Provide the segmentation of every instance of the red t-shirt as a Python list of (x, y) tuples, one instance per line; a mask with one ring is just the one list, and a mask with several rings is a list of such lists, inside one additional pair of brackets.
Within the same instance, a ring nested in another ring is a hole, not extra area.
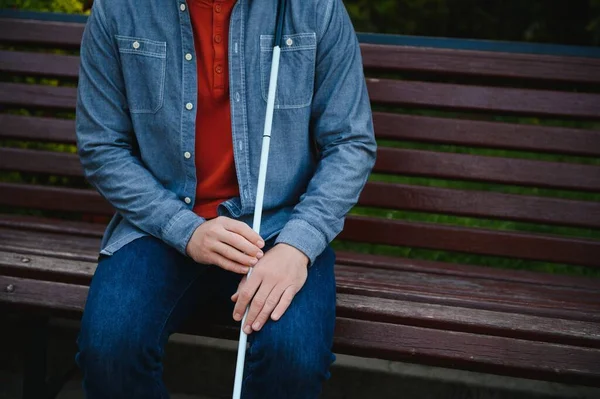
[(195, 163), (197, 174), (196, 202), (192, 211), (205, 218), (216, 218), (218, 204), (228, 199), (239, 195), (239, 190), (234, 163), (229, 96), (228, 51), (228, 39), (230, 15), (236, 0), (189, 0), (188, 5), (193, 28), (196, 56), (198, 91), (196, 126)]

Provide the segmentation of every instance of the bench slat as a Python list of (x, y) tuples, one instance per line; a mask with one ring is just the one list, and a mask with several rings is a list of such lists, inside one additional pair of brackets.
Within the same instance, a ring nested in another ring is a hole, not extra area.
[[(528, 283), (510, 282), (484, 278), (443, 275), (421, 272), (400, 272), (355, 266), (345, 266), (337, 264), (336, 269), (336, 282), (341, 292), (356, 294), (372, 297), (404, 300), (500, 311), (504, 312), (600, 322), (600, 291), (566, 287), (533, 285)], [(486, 271), (493, 276), (493, 270)]]
[[(336, 254), (336, 260), (339, 265), (388, 270), (399, 272), (412, 271), (422, 273), (427, 273), (444, 276), (449, 275), (464, 278), (470, 278), (489, 279), (511, 283), (523, 283), (535, 286), (551, 286), (600, 291), (600, 278), (577, 277), (558, 274), (542, 273), (526, 270), (501, 269), (462, 264), (416, 259), (411, 259), (389, 256), (368, 254), (339, 250)], [(10, 227), (11, 221), (0, 217), (0, 225)], [(25, 224), (31, 217), (26, 217), (25, 221), (18, 220), (17, 224)]]
[(498, 256), (572, 264), (594, 267), (600, 267), (600, 240), (595, 240), (495, 230), (458, 227), (429, 223), (410, 222), (353, 216), (348, 217), (340, 238), (349, 241), (396, 246), (404, 246)]
[(464, 76), (513, 78), (532, 80), (543, 80), (580, 83), (600, 83), (600, 61), (589, 58), (568, 57), (479, 51), (452, 49), (444, 49), (388, 45), (361, 44), (363, 63), (366, 69), (383, 69), (401, 72), (406, 71), (422, 73), (423, 72)]
[(28, 84), (0, 82), (0, 104), (15, 107), (52, 109), (57, 110), (75, 110), (76, 102), (77, 89), (72, 87), (62, 87)]
[(74, 78), (78, 78), (79, 61), (79, 57), (75, 56), (64, 55), (44, 53), (37, 53), (13, 51), (0, 51), (0, 72), (10, 73), (22, 75), (59, 77)]
[[(484, 156), (408, 149), (400, 149), (379, 147), (377, 159), (373, 172), (452, 179), (458, 179), (551, 188), (566, 189), (600, 192), (600, 167), (589, 165)], [(54, 174), (69, 176), (82, 176), (83, 172), (77, 154), (10, 148), (0, 148), (0, 169), (33, 173)], [(23, 159), (30, 160), (26, 164)], [(577, 180), (572, 178), (577, 175)]]
[(556, 91), (476, 86), (471, 86), (443, 83), (437, 83), (368, 78), (367, 83), (371, 102), (410, 107), (430, 108), (460, 111), (478, 111), (535, 116), (561, 117), (570, 117), (592, 119), (600, 119), (600, 94), (560, 92)]
[(336, 350), (345, 351), (349, 350), (360, 356), (374, 357), (454, 368), (458, 368), (483, 372), (512, 375), (518, 377), (561, 381), (573, 384), (600, 386), (600, 350), (516, 340), (508, 338), (449, 331), (445, 331), (416, 327), (338, 318), (336, 325)]
[[(407, 140), (420, 142), (461, 145), (469, 146), (587, 156), (600, 156), (600, 131), (553, 127), (441, 118), (375, 112), (373, 116), (374, 120), (376, 137), (380, 139), (397, 140)], [(75, 144), (75, 121), (71, 120), (4, 114), (0, 114), (0, 137), (14, 139)]]
[(373, 116), (376, 135), (378, 139), (399, 140), (406, 140), (422, 142), (517, 150), (588, 156), (600, 156), (600, 131), (568, 128), (467, 120), (395, 114), (379, 112), (374, 112)]
[(5, 139), (26, 140), (55, 143), (75, 144), (75, 121), (55, 118), (38, 117), (34, 117), (6, 114), (0, 114), (0, 137)]
[(84, 29), (84, 24), (78, 23), (69, 23), (49, 21), (41, 21), (6, 18), (0, 18), (0, 26), (3, 26), (0, 30), (0, 42), (4, 42), (18, 44), (30, 44), (73, 49), (79, 48)]
[(0, 205), (24, 208), (80, 213), (105, 215), (109, 216), (114, 214), (114, 210), (95, 190), (83, 189), (77, 189), (34, 185), (26, 184), (4, 183), (0, 183), (0, 192), (4, 194), (0, 196)]
[[(447, 179), (465, 180), (561, 189), (572, 189), (586, 191), (600, 192), (600, 167), (591, 165), (556, 162), (466, 154), (380, 147), (378, 151), (376, 164), (373, 171), (380, 173), (431, 177)], [(577, 179), (572, 178), (577, 175)]]
[[(386, 79), (367, 79), (371, 101), (402, 106), (431, 108), (464, 111), (493, 111), (514, 114), (535, 115), (555, 117), (563, 116), (591, 119), (600, 119), (600, 94), (559, 92), (540, 90), (471, 86), (463, 86), (454, 84), (407, 81), (398, 81)], [(76, 104), (76, 89), (69, 87), (59, 87), (10, 83), (0, 83), (0, 103), (13, 106), (50, 108), (55, 109), (74, 109)]]
[(74, 177), (79, 177), (83, 176), (82, 166), (77, 155), (70, 153), (30, 150), (14, 148), (0, 148), (0, 170), (7, 170), (32, 173), (50, 174)]
[[(368, 182), (359, 199), (359, 205), (393, 209), (449, 214), (463, 216), (493, 218), (549, 224), (596, 228), (600, 227), (600, 203), (587, 201), (579, 201), (505, 194), (468, 190), (459, 190), (408, 185)], [(115, 210), (94, 190), (53, 187), (36, 185), (0, 182), (0, 192), (5, 193), (0, 199), (0, 204), (22, 208), (53, 210), (106, 215), (112, 215)]]
[(463, 190), (411, 185), (370, 182), (365, 187), (359, 199), (359, 205), (370, 207), (438, 213), (465, 216), (522, 221), (536, 223), (564, 225), (596, 228), (600, 227), (600, 202), (567, 200), (563, 199), (509, 194), (471, 190)]

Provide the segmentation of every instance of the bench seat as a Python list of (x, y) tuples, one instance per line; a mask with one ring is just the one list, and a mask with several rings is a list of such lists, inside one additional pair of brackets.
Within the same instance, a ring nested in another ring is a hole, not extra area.
[[(600, 386), (600, 282), (583, 278), (545, 275), (541, 281), (538, 273), (504, 270), (345, 252), (338, 252), (336, 268), (338, 302), (335, 350), (342, 353), (403, 361), (415, 361), (432, 365), (571, 383)], [(103, 229), (97, 224), (18, 216), (0, 217), (0, 304), (25, 308), (29, 311), (68, 317), (80, 317), (96, 263), (97, 249)], [(223, 323), (223, 317), (212, 315), (214, 322), (207, 325), (187, 325), (183, 332), (236, 339), (238, 332), (236, 325)]]

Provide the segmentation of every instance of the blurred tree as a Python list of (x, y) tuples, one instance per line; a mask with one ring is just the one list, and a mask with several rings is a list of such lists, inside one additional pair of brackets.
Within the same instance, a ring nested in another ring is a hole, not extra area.
[[(566, 44), (591, 45), (600, 45), (600, 0), (408, 0), (343, 0), (358, 31), (444, 37), (473, 38), (494, 40), (525, 41)], [(0, 8), (11, 8), (46, 11), (77, 13), (83, 12), (92, 0), (0, 0)]]

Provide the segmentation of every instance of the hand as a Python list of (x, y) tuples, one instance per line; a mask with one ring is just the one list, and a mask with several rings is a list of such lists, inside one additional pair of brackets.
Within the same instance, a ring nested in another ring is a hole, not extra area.
[(245, 276), (240, 283), (237, 292), (230, 298), (236, 303), (233, 318), (237, 321), (241, 320), (248, 305), (252, 300), (244, 328), (244, 332), (248, 334), (261, 329), (270, 317), (274, 321), (279, 320), (291, 303), (294, 297), (306, 281), (308, 273), (307, 268), (309, 260), (306, 255), (294, 247), (281, 243), (274, 247), (256, 264), (249, 279)]
[(199, 263), (216, 265), (226, 270), (241, 274), (247, 274), (251, 266), (254, 266), (263, 255), (261, 248), (264, 247), (264, 242), (259, 235), (246, 224), (227, 217), (217, 217), (201, 224), (194, 232), (186, 247), (186, 254)]

